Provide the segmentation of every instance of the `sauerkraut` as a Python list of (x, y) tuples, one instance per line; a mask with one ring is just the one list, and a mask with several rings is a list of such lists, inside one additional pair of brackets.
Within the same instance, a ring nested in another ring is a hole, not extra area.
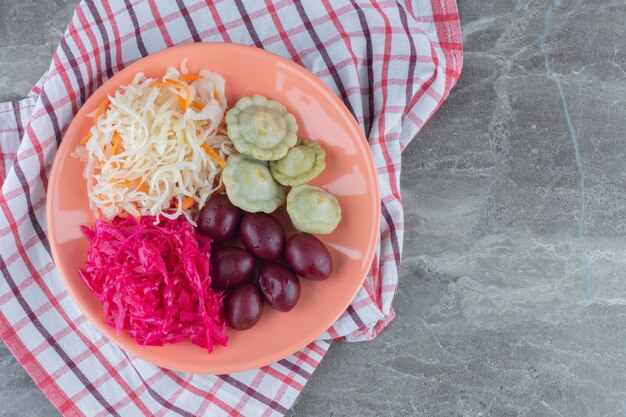
[(85, 283), (99, 297), (108, 323), (118, 334), (126, 330), (142, 346), (160, 346), (167, 343), (178, 343), (188, 339), (211, 352), (215, 344), (226, 345), (226, 323), (223, 308), (224, 293), (211, 289), (210, 262), (211, 241), (197, 234), (191, 224), (181, 217), (174, 220), (165, 219), (155, 226), (153, 218), (146, 216), (138, 220), (133, 217), (124, 219), (116, 217), (110, 223), (99, 219), (92, 230), (83, 225), (82, 230), (90, 244), (85, 265), (79, 272)]
[(193, 217), (196, 209), (202, 207), (211, 194), (222, 187), (221, 174), (226, 159), (233, 151), (233, 146), (221, 124), (226, 109), (225, 80), (218, 74), (203, 69), (197, 74), (189, 74), (183, 61), (180, 71), (170, 67), (164, 76), (158, 79), (146, 77), (143, 73), (138, 73), (132, 82), (108, 97), (92, 115), (95, 119), (95, 123), (74, 154), (86, 162), (84, 176), (87, 182), (90, 207), (102, 217), (111, 219), (117, 216), (155, 216), (155, 223), (162, 217), (173, 219), (183, 215), (194, 225)]

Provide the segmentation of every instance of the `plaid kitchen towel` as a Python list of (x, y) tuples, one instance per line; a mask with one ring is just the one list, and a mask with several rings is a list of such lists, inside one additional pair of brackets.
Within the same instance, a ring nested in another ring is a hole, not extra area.
[[(80, 2), (54, 56), (50, 67), (25, 100), (0, 104), (0, 270), (0, 336), (43, 391), (64, 415), (109, 416), (167, 415), (254, 416), (281, 416), (287, 412), (327, 351), (331, 340), (372, 340), (394, 316), (391, 303), (398, 282), (403, 236), (403, 213), (399, 186), (402, 151), (443, 101), (460, 75), (463, 57), (459, 21), (455, 0), (369, 1), (365, 0), (305, 2), (280, 1), (145, 1), (122, 0), (102, 2)], [(231, 42), (257, 46), (292, 60), (319, 76), (348, 106), (368, 138), (378, 172), (381, 194), (380, 244), (365, 284), (345, 314), (320, 338), (296, 354), (263, 368), (229, 375), (197, 375), (172, 372), (131, 357), (101, 335), (78, 310), (66, 293), (54, 268), (46, 235), (45, 202), (49, 170), (65, 129), (86, 98), (107, 79), (133, 61), (169, 46), (194, 42)]]

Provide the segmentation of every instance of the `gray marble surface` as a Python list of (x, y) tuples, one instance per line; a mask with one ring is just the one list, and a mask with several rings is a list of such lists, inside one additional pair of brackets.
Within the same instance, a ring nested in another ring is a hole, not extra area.
[[(291, 417), (344, 416), (556, 416), (625, 416), (626, 408), (626, 1), (459, 0), (465, 47), (465, 67), (460, 81), (445, 104), (404, 153), (402, 183), (406, 212), (405, 252), (396, 303), (397, 319), (373, 342), (354, 344), (335, 343), (290, 413)], [(25, 2), (0, 1), (0, 101), (22, 97), (45, 70), (76, 2), (38, 0)], [(50, 416), (58, 414), (3, 345), (0, 349), (0, 415)]]

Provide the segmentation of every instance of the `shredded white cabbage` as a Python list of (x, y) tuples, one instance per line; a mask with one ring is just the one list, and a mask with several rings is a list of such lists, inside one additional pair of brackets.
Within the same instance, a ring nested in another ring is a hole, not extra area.
[[(225, 82), (221, 75), (205, 70), (199, 72), (200, 79), (188, 74), (183, 61), (180, 71), (170, 67), (162, 79), (146, 78), (143, 73), (138, 73), (131, 84), (125, 86), (109, 97), (110, 103), (102, 103), (100, 111), (92, 113), (97, 118), (89, 136), (74, 154), (86, 162), (84, 173), (88, 186), (88, 194), (91, 208), (106, 218), (129, 214), (135, 216), (149, 215), (174, 219), (182, 214), (195, 225), (192, 217), (211, 195), (222, 186), (221, 175), (223, 161), (233, 152), (233, 145), (221, 124), (226, 107)], [(209, 155), (212, 149), (219, 157)]]

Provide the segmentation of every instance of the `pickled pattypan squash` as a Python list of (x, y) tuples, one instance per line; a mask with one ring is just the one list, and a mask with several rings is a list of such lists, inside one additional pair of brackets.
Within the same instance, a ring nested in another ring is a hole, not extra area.
[(319, 187), (304, 184), (293, 187), (287, 197), (287, 211), (294, 226), (298, 231), (317, 234), (327, 234), (332, 232), (337, 226), (341, 218), (341, 208), (336, 198), (331, 194)]
[(287, 155), (276, 161), (270, 161), (270, 170), (274, 178), (283, 185), (288, 186), (294, 186), (303, 184), (311, 180), (320, 174), (325, 169), (325, 152), (321, 146), (315, 142), (303, 139), (299, 139), (298, 144), (287, 152)]
[(296, 145), (298, 126), (294, 116), (278, 101), (268, 99), (259, 95), (248, 97), (243, 97), (227, 113), (225, 118), (227, 125), (228, 135), (239, 152), (266, 161), (281, 159), (286, 155), (289, 149)]
[(232, 204), (248, 212), (260, 212), (271, 213), (279, 207), (285, 202), (285, 191), (284, 187), (277, 183), (272, 176), (267, 166), (266, 162), (257, 160), (243, 155), (234, 154), (229, 157), (227, 161), (227, 165), (222, 172), (222, 179), (225, 186), (227, 195)]

